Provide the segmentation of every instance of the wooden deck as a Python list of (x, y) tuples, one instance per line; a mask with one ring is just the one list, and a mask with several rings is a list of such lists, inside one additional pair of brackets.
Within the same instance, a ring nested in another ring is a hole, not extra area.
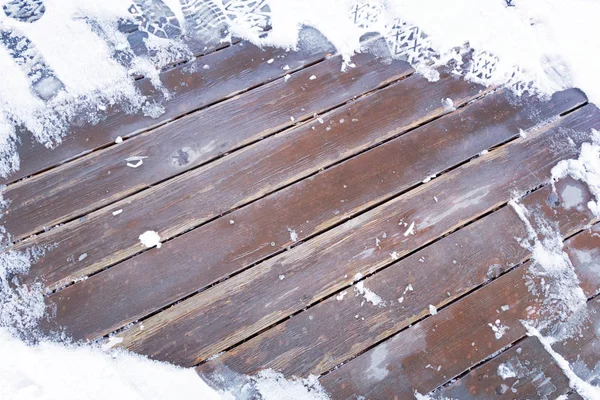
[[(530, 317), (537, 298), (530, 293), (525, 281), (532, 255), (514, 239), (527, 237), (526, 227), (507, 203), (517, 193), (524, 194), (521, 203), (557, 224), (589, 302), (590, 321), (580, 338), (562, 343), (555, 349), (569, 360), (597, 366), (600, 337), (596, 329), (599, 323), (600, 257), (577, 257), (600, 250), (600, 226), (587, 207), (565, 206), (561, 196), (566, 189), (579, 191), (583, 206), (592, 197), (584, 184), (569, 178), (557, 183), (557, 198), (548, 184), (551, 168), (560, 160), (576, 158), (587, 133), (600, 127), (600, 113), (578, 89), (557, 93), (547, 102), (532, 98), (518, 98), (503, 88), (485, 88), (440, 70), (440, 80), (431, 84), (404, 62), (383, 63), (366, 53), (355, 58), (356, 67), (341, 74), (341, 58), (326, 51), (261, 49), (244, 42), (218, 50), (161, 74), (173, 96), (165, 102), (166, 113), (157, 119), (114, 112), (98, 125), (75, 128), (63, 145), (51, 151), (23, 140), (21, 171), (2, 182), (8, 206), (2, 220), (18, 251), (40, 246), (49, 249), (32, 268), (27, 281), (43, 280), (56, 315), (44, 324), (46, 330), (62, 329), (76, 340), (95, 340), (115, 332), (126, 349), (184, 366), (197, 366), (202, 377), (218, 385), (217, 376), (233, 377), (271, 367), (287, 376), (316, 374), (332, 398), (404, 399), (431, 392), (453, 398), (552, 398), (571, 393), (568, 379), (536, 338), (528, 337), (520, 320)], [(523, 364), (517, 376), (503, 380), (496, 371), (506, 361)], [(147, 249), (138, 240), (145, 231), (158, 231), (163, 246)], [(509, 329), (497, 339), (491, 326), (498, 320)], [(132, 169), (125, 160), (134, 156), (145, 157), (141, 166)], [(139, 88), (148, 95), (153, 93), (148, 81), (139, 80)]]

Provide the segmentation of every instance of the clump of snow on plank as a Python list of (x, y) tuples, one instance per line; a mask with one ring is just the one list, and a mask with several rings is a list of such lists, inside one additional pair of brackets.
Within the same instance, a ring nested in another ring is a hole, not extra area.
[[(364, 281), (360, 281), (354, 285), (354, 289), (356, 293), (356, 296), (362, 295), (364, 299), (360, 306), (362, 306), (366, 301), (376, 306), (381, 307), (385, 307), (386, 303), (381, 297), (372, 291), (364, 285)], [(357, 281), (362, 278), (362, 274), (359, 273), (355, 275), (354, 280)]]

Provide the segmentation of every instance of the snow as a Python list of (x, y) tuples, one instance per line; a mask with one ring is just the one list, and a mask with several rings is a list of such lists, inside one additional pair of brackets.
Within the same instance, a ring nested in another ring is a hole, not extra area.
[(360, 281), (362, 282), (355, 283), (354, 288), (357, 296), (362, 295), (366, 301), (376, 306), (381, 307), (385, 307), (385, 301), (378, 295), (369, 289), (364, 286), (364, 282)]
[[(525, 240), (520, 241), (521, 246), (531, 251), (533, 262), (529, 268), (529, 275), (526, 283), (530, 292), (539, 299), (539, 309), (537, 313), (538, 321), (527, 321), (532, 325), (540, 329), (544, 327), (550, 327), (554, 330), (557, 337), (566, 338), (578, 332), (586, 316), (586, 306), (587, 298), (579, 284), (579, 280), (568, 256), (564, 251), (562, 239), (556, 228), (540, 217), (533, 217), (530, 211), (515, 201), (511, 201), (510, 204), (527, 228), (528, 236)], [(538, 233), (532, 224), (532, 220), (539, 226), (538, 231), (543, 235), (543, 239), (538, 238)]]
[(543, 346), (546, 351), (553, 357), (557, 365), (558, 365), (569, 380), (570, 387), (575, 390), (578, 394), (586, 400), (595, 400), (600, 398), (600, 387), (591, 384), (585, 381), (575, 374), (568, 361), (551, 347), (555, 340), (550, 338), (545, 337), (534, 327), (526, 323), (524, 323), (528, 335), (537, 338)]
[[(591, 136), (592, 142), (587, 142), (582, 144), (579, 157), (575, 159), (561, 160), (551, 171), (553, 184), (560, 179), (569, 176), (575, 179), (586, 183), (591, 193), (595, 196), (595, 201), (591, 200), (587, 204), (589, 208), (600, 219), (600, 132), (593, 130)], [(570, 208), (577, 204), (569, 204)]]
[(500, 377), (504, 380), (516, 377), (517, 375), (512, 364), (508, 363), (503, 363), (498, 366), (497, 372)]
[(0, 328), (0, 353), (2, 357), (0, 364), (0, 398), (4, 399), (77, 400), (81, 399), (100, 400), (111, 398), (144, 399), (186, 398), (219, 399), (233, 399), (233, 397), (213, 390), (199, 378), (193, 369), (183, 369), (168, 364), (155, 362), (143, 357), (122, 351), (112, 351), (108, 354), (98, 347), (66, 345), (44, 340), (34, 346), (30, 346), (14, 337), (4, 328)]
[(159, 234), (157, 232), (153, 231), (147, 231), (145, 232), (139, 236), (139, 239), (142, 245), (148, 248), (155, 247), (159, 248), (161, 247), (160, 238)]
[(495, 320), (494, 324), (490, 323), (488, 323), (493, 332), (495, 337), (497, 340), (501, 339), (509, 328), (506, 326), (502, 324), (500, 320)]
[(415, 222), (412, 222), (408, 229), (405, 231), (404, 236), (406, 237), (410, 235), (414, 235), (415, 233)]

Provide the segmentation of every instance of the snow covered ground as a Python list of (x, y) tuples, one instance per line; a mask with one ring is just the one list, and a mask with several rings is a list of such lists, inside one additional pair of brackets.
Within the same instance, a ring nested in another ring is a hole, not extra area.
[[(600, 15), (600, 2), (592, 0), (456, 0), (452, 2), (437, 0), (270, 0), (258, 10), (245, 0), (167, 1), (157, 12), (149, 1), (97, 0), (0, 0), (0, 67), (5, 77), (0, 85), (0, 174), (6, 176), (18, 169), (21, 161), (16, 150), (20, 132), (26, 130), (47, 147), (58, 146), (74, 120), (95, 124), (110, 106), (117, 106), (125, 112), (160, 116), (161, 106), (148, 103), (135, 87), (135, 77), (147, 76), (158, 89), (163, 89), (158, 75), (160, 69), (177, 60), (194, 58), (180, 35), (195, 36), (206, 41), (227, 41), (234, 35), (261, 45), (296, 49), (300, 27), (309, 25), (320, 30), (345, 58), (345, 68), (353, 68), (352, 56), (360, 50), (406, 60), (431, 81), (437, 78), (434, 67), (449, 64), (458, 75), (488, 85), (507, 85), (519, 94), (529, 91), (544, 96), (569, 87), (583, 88), (593, 103), (600, 104), (600, 78), (595, 69), (594, 50), (600, 39), (595, 19)], [(35, 336), (35, 324), (45, 313), (41, 288), (15, 285), (14, 277), (25, 273), (38, 255), (8, 253), (0, 261), (0, 398), (40, 399), (77, 398), (129, 397), (134, 398), (234, 398), (232, 394), (214, 392), (194, 372), (155, 362), (135, 355), (96, 346), (75, 346)], [(560, 312), (578, 315), (561, 331), (565, 336), (575, 333), (585, 307), (585, 299), (561, 243), (553, 235), (541, 242), (517, 198), (512, 204), (532, 233), (522, 244), (531, 248), (537, 265), (535, 273), (562, 277), (551, 295), (562, 300)], [(315, 381), (287, 381), (270, 370), (248, 379), (247, 391), (258, 391), (265, 399), (296, 398), (327, 398)], [(579, 159), (561, 163), (552, 172), (556, 179), (569, 175), (587, 183), (597, 200), (587, 205), (599, 215), (600, 187), (599, 140), (584, 145)], [(585, 398), (600, 398), (599, 389), (587, 386), (569, 376)], [(129, 38), (124, 26), (133, 26), (141, 32), (142, 51)], [(147, 246), (160, 246), (160, 238), (153, 232), (146, 232), (139, 240)], [(355, 290), (374, 304), (382, 300), (359, 284)], [(543, 338), (534, 326), (529, 330), (551, 351), (552, 338)], [(200, 4), (212, 4), (222, 13), (200, 13)], [(168, 15), (159, 25), (148, 18), (153, 11)], [(41, 342), (35, 346), (26, 345), (20, 338)]]

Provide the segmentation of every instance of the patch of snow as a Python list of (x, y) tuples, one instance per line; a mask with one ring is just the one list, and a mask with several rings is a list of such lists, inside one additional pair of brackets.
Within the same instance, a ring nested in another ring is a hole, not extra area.
[(495, 337), (497, 340), (501, 339), (509, 328), (509, 327), (506, 326), (502, 324), (500, 320), (497, 320), (493, 323), (495, 324), (489, 323), (488, 322), (488, 326), (490, 326), (493, 332)]
[(379, 296), (369, 289), (364, 286), (364, 282), (359, 282), (354, 285), (354, 288), (357, 296), (362, 295), (366, 301), (376, 306), (381, 307), (385, 307), (385, 301)]
[(139, 239), (142, 245), (148, 248), (155, 247), (160, 248), (161, 246), (160, 237), (158, 233), (154, 231), (147, 231), (145, 232), (139, 236)]
[[(579, 279), (575, 272), (568, 255), (564, 252), (562, 239), (556, 227), (539, 217), (531, 219), (531, 213), (523, 206), (515, 201), (510, 201), (510, 205), (524, 223), (528, 233), (528, 237), (520, 242), (521, 246), (531, 251), (533, 262), (529, 268), (529, 274), (526, 283), (530, 292), (539, 299), (540, 307), (537, 311), (537, 322), (529, 321), (530, 325), (535, 325), (539, 330), (543, 327), (551, 327), (559, 337), (566, 338), (577, 332), (586, 317), (586, 306), (587, 298), (579, 284)], [(544, 239), (540, 239), (531, 221), (537, 224)]]
[(296, 231), (290, 228), (288, 228), (288, 231), (290, 235), (290, 240), (293, 242), (297, 242), (298, 240), (298, 235)]
[(0, 363), (0, 399), (53, 399), (78, 400), (83, 398), (91, 400), (102, 400), (112, 398), (146, 399), (175, 398), (200, 398), (208, 400), (233, 399), (232, 396), (214, 391), (199, 377), (193, 368), (185, 369), (158, 362), (120, 350), (113, 350), (106, 354), (100, 347), (88, 346), (66, 345), (44, 340), (32, 347), (14, 337), (4, 328), (0, 328), (0, 352), (2, 356)]
[(137, 168), (143, 165), (143, 160), (149, 157), (146, 156), (134, 156), (127, 158), (125, 161), (127, 162), (126, 166), (133, 168)]
[(340, 292), (336, 297), (336, 300), (340, 301), (343, 300), (343, 299), (347, 293), (347, 291), (343, 290), (345, 291)]
[(498, 366), (497, 372), (500, 377), (504, 380), (516, 377), (517, 375), (512, 364), (508, 363), (503, 363)]
[(405, 231), (404, 236), (406, 237), (410, 235), (414, 235), (415, 233), (415, 222), (412, 222), (408, 229)]

